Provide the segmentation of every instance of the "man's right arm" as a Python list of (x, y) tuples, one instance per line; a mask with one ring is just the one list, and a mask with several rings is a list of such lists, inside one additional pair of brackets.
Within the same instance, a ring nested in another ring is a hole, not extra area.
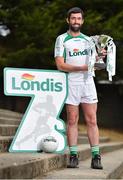
[(86, 65), (79, 66), (75, 66), (65, 63), (64, 57), (60, 56), (59, 56), (55, 57), (55, 59), (56, 65), (58, 69), (59, 70), (67, 72), (83, 71), (88, 71), (88, 65), (84, 64)]

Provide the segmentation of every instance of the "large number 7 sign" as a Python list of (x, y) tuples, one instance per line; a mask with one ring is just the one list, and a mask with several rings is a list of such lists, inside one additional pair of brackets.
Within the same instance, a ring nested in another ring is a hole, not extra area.
[(16, 68), (4, 68), (4, 92), (6, 95), (19, 96), (30, 96), (31, 100), (25, 113), (22, 119), (18, 129), (15, 136), (9, 149), (10, 152), (21, 152), (19, 151), (28, 152), (37, 152), (41, 150), (41, 139), (49, 135), (55, 137), (59, 143), (58, 147), (56, 152), (60, 153), (63, 152), (66, 146), (66, 139), (64, 135), (65, 125), (63, 121), (59, 117), (60, 113), (62, 109), (67, 96), (67, 75), (63, 72), (52, 70), (53, 71), (47, 70), (26, 69)]

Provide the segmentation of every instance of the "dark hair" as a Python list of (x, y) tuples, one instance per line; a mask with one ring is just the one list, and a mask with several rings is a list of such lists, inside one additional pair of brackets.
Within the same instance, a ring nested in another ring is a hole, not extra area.
[(74, 13), (81, 13), (83, 18), (84, 18), (84, 12), (78, 7), (74, 7), (70, 9), (69, 9), (67, 13), (67, 18), (70, 19), (71, 14)]

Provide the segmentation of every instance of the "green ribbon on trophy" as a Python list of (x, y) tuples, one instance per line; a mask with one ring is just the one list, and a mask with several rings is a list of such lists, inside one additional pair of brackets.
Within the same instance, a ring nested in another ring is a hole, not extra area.
[[(112, 80), (112, 76), (116, 75), (115, 74), (116, 67), (115, 69), (116, 63), (116, 47), (113, 41), (113, 38), (107, 35), (94, 35), (96, 36), (91, 36), (91, 38), (96, 47), (96, 50), (99, 57), (100, 57), (98, 61), (94, 60), (94, 59), (93, 57), (90, 61), (92, 60), (89, 65), (90, 71), (95, 68), (91, 68), (94, 67), (95, 67), (99, 69), (106, 69), (108, 73), (109, 79), (111, 82)], [(106, 49), (107, 50), (107, 54), (105, 59), (104, 60), (101, 58), (102, 54), (101, 52), (102, 48)]]

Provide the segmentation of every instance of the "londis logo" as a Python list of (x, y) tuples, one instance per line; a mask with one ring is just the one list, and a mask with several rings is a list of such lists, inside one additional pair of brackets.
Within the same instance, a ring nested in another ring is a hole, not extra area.
[(69, 55), (70, 57), (75, 56), (89, 55), (88, 54), (88, 52), (86, 48), (84, 51), (79, 51), (79, 49), (73, 49), (72, 53), (71, 51), (69, 51)]
[(26, 73), (22, 75), (22, 79), (29, 80), (33, 80), (35, 77), (36, 76)]
[(41, 81), (35, 80), (35, 76), (30, 74), (23, 74), (21, 77), (20, 83), (19, 81), (18, 83), (18, 78), (14, 77), (12, 77), (12, 89), (15, 90), (23, 90), (28, 91), (26, 90), (37, 91), (50, 91), (54, 92), (52, 91), (61, 92), (63, 90), (62, 83), (60, 82), (56, 82), (53, 78), (49, 79), (51, 78), (48, 78), (43, 81)]

